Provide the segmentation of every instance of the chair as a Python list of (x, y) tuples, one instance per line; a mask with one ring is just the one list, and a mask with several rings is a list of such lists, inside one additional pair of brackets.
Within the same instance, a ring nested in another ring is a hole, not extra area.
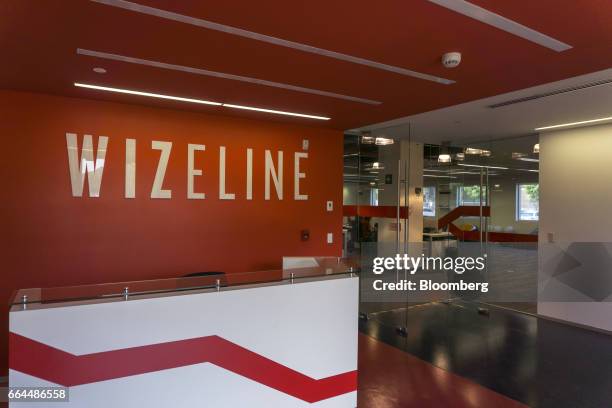
[(227, 281), (225, 272), (215, 271), (208, 271), (206, 272), (195, 272), (187, 274), (182, 276), (184, 278), (210, 277), (217, 277), (209, 280), (204, 281), (212, 283), (209, 285), (205, 285), (206, 287), (210, 286), (211, 287), (216, 287), (216, 280), (219, 279), (222, 287), (227, 286)]

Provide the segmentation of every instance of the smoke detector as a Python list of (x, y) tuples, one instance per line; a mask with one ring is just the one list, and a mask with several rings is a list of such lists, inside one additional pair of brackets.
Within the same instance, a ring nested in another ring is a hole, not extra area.
[(447, 68), (452, 68), (456, 67), (460, 64), (461, 60), (461, 53), (459, 52), (450, 52), (443, 55), (441, 60), (443, 65)]

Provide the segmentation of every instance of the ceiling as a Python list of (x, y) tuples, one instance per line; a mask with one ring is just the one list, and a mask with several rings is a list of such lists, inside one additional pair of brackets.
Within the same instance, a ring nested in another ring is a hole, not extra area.
[[(612, 68), (602, 71), (479, 100), (401, 118), (353, 130), (354, 132), (369, 131), (374, 135), (401, 139), (410, 137), (414, 140), (432, 143), (450, 142), (454, 145), (463, 145), (467, 143), (474, 147), (486, 147), (488, 141), (537, 134), (536, 128), (553, 125), (577, 122), (601, 118), (612, 117)], [(596, 84), (606, 80), (610, 82), (586, 88), (493, 108), (491, 105), (544, 94), (555, 91), (569, 89), (586, 84)], [(478, 144), (468, 142), (484, 142)]]
[[(6, 0), (0, 3), (0, 88), (22, 90), (285, 121), (342, 129), (351, 129), (395, 119), (610, 68), (612, 64), (612, 2), (605, 0), (565, 0), (561, 6), (557, 0), (530, 2), (483, 0), (392, 0), (382, 3), (363, 0), (328, 1), (242, 0), (205, 1), (136, 0), (135, 4), (121, 0), (64, 0), (60, 2), (32, 0)], [(76, 82), (330, 117), (328, 121), (290, 117), (98, 91), (73, 87)], [(519, 27), (572, 48), (558, 51), (459, 13), (452, 7), (476, 7), (495, 13), (503, 26)], [(460, 50), (463, 60), (459, 67), (447, 70), (440, 62), (442, 53)], [(93, 67), (104, 67), (106, 74), (93, 73)]]

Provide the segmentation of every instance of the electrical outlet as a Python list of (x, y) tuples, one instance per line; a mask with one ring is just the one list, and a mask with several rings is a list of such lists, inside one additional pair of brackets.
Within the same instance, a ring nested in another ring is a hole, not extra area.
[(333, 210), (333, 201), (327, 201), (326, 208), (328, 212), (334, 211)]
[(333, 242), (333, 233), (327, 233), (327, 242), (328, 244), (332, 244)]

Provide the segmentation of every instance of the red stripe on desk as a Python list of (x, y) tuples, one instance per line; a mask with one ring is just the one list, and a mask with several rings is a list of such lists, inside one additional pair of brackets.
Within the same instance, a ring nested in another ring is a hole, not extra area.
[(82, 355), (77, 356), (14, 333), (9, 333), (9, 365), (11, 369), (67, 387), (80, 385), (207, 362), (264, 385), (307, 402), (312, 403), (357, 390), (357, 370), (317, 380), (307, 376), (231, 342), (217, 336), (210, 336)]

